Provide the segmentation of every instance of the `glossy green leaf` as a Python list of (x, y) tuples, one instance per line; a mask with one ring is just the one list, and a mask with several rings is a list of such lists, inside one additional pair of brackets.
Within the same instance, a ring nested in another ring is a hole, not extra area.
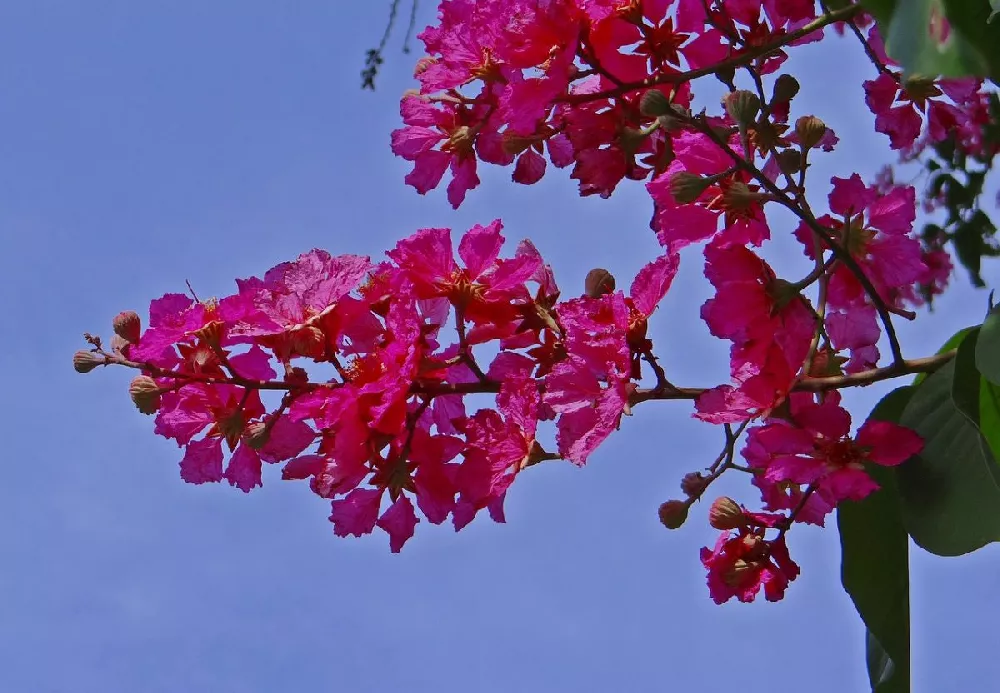
[(965, 554), (1000, 539), (1000, 467), (975, 422), (975, 418), (958, 406), (953, 393), (960, 392), (959, 402), (966, 408), (972, 392), (979, 398), (979, 379), (974, 369), (975, 332), (971, 332), (959, 348), (956, 358), (931, 375), (917, 388), (905, 408), (900, 422), (924, 437), (923, 451), (898, 467), (896, 476), (900, 495), (903, 521), (910, 535), (919, 546), (938, 555), (951, 556)]
[(989, 22), (991, 15), (997, 9), (995, 0), (863, 0), (862, 4), (877, 20), (889, 55), (900, 63), (908, 75), (916, 74), (948, 77), (1000, 75), (1000, 22)]
[(976, 365), (976, 355), (981, 328), (977, 327), (971, 330), (957, 348), (954, 364), (954, 373), (951, 386), (951, 397), (955, 405), (978, 430), (980, 426), (980, 394), (982, 378)]
[(981, 328), (978, 343), (975, 354), (975, 363), (978, 370), (987, 380), (996, 385), (1000, 385), (1000, 309), (992, 309)]
[(991, 0), (944, 0), (946, 15), (958, 43), (966, 49), (976, 54), (984, 67), (980, 70), (972, 69), (965, 73), (949, 75), (954, 76), (971, 75), (996, 78), (1000, 75), (1000, 22), (991, 22), (990, 19), (996, 8)]
[[(900, 515), (900, 504), (895, 477), (891, 470), (877, 465), (866, 468), (881, 488), (860, 502), (845, 502), (838, 507), (837, 518), (842, 550), (842, 582), (867, 628), (867, 661), (872, 690), (877, 693), (909, 693), (909, 625), (908, 536)], [(898, 422), (913, 392), (914, 387), (902, 387), (890, 393), (873, 409), (870, 419)]]
[(866, 660), (872, 693), (909, 693), (908, 672), (904, 683), (902, 676), (896, 677), (897, 667), (895, 661), (891, 658), (885, 649), (872, 632), (868, 631), (866, 635)]
[(987, 442), (995, 459), (1000, 460), (1000, 386), (995, 385), (984, 379), (981, 383), (980, 392), (980, 406), (979, 410), (980, 430)]
[[(942, 354), (957, 348), (971, 331), (976, 328), (972, 326), (961, 329), (950, 338), (946, 342), (936, 354)], [(927, 378), (927, 373), (918, 373), (915, 377), (913, 385), (918, 385)]]

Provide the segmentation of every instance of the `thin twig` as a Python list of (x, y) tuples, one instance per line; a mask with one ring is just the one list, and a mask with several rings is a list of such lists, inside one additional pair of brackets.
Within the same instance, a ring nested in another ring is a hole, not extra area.
[(708, 125), (702, 121), (700, 117), (687, 117), (677, 116), (710, 139), (719, 147), (742, 169), (749, 174), (775, 197), (775, 201), (788, 209), (806, 224), (856, 277), (871, 300), (879, 315), (889, 340), (894, 363), (898, 364), (904, 362), (898, 338), (893, 327), (889, 308), (866, 274), (851, 254), (832, 238), (828, 230), (822, 226), (810, 212), (789, 198), (759, 169), (752, 163), (738, 154)]

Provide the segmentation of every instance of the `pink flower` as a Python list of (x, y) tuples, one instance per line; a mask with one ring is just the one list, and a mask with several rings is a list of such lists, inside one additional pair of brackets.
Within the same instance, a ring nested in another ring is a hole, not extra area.
[(502, 522), (502, 505), (507, 490), (518, 473), (530, 464), (540, 450), (535, 441), (540, 400), (537, 381), (526, 377), (514, 377), (504, 382), (497, 398), (498, 410), (482, 409), (467, 421), (465, 429), (468, 446), (464, 451), (464, 459), (457, 472), (456, 481), (460, 495), (453, 516), (456, 530), (462, 529), (482, 508), (489, 508), (495, 519)]
[(223, 454), (219, 439), (205, 438), (200, 440), (190, 442), (185, 449), (185, 454), (180, 464), (181, 477), (185, 482), (194, 484), (213, 483), (221, 481), (223, 477)]
[[(231, 328), (255, 313), (253, 306), (242, 296), (230, 296), (219, 301), (199, 302), (181, 294), (167, 294), (151, 303), (149, 328), (142, 333), (139, 343), (127, 346), (127, 355), (131, 360), (152, 364), (165, 370), (176, 370), (186, 373), (221, 373), (219, 353), (222, 348), (244, 340), (231, 333)], [(208, 335), (215, 343), (209, 344)]]
[(421, 83), (423, 94), (432, 93), (458, 87), (480, 77), (486, 78), (498, 76), (498, 65), (494, 58), (499, 41), (498, 25), (502, 20), (501, 7), (494, 3), (485, 5), (465, 0), (454, 0), (440, 3), (438, 10), (438, 25), (426, 28), (418, 37), (425, 45), (427, 54), (434, 57), (419, 64), (416, 76)]
[(231, 484), (248, 494), (253, 488), (262, 486), (262, 464), (258, 452), (248, 446), (245, 442), (241, 442), (231, 458), (224, 476)]
[(352, 490), (345, 498), (332, 501), (332, 512), (330, 519), (334, 526), (334, 531), (337, 536), (345, 537), (351, 535), (359, 537), (372, 532), (378, 520), (381, 500), (384, 491), (377, 489), (365, 489), (359, 488)]
[[(761, 474), (753, 474), (752, 484), (760, 490), (764, 510), (775, 512), (798, 510), (794, 521), (824, 526), (826, 516), (833, 510), (833, 506), (821, 494), (813, 493), (807, 497), (801, 485), (789, 482), (775, 482), (767, 479)], [(741, 454), (751, 468), (760, 469), (766, 468), (770, 454), (753, 432), (758, 429), (751, 429)]]
[(782, 517), (760, 514), (751, 517), (751, 522), (739, 529), (735, 535), (730, 531), (725, 531), (719, 536), (714, 549), (701, 548), (701, 560), (708, 572), (708, 585), (711, 597), (716, 604), (722, 604), (735, 597), (741, 602), (748, 603), (753, 601), (762, 586), (767, 601), (777, 601), (782, 598), (789, 583), (799, 575), (799, 567), (790, 559), (783, 536), (771, 542), (763, 538), (766, 526), (756, 523), (755, 518), (767, 518), (775, 522)]
[(733, 423), (758, 416), (764, 416), (781, 403), (790, 390), (805, 359), (815, 330), (815, 320), (806, 300), (787, 283), (778, 280), (769, 266), (751, 251), (741, 246), (720, 246), (715, 242), (706, 247), (706, 275), (717, 289), (716, 294), (702, 306), (702, 315), (713, 335), (733, 341), (730, 368), (736, 386), (726, 385), (707, 391), (696, 402), (697, 418), (714, 423)]
[[(852, 256), (885, 301), (890, 305), (899, 306), (912, 289), (912, 285), (926, 276), (927, 268), (923, 261), (920, 243), (910, 235), (915, 217), (915, 192), (910, 186), (898, 186), (881, 195), (875, 186), (867, 187), (856, 173), (847, 179), (833, 178), (833, 189), (829, 197), (831, 211), (841, 219), (826, 216), (818, 220)], [(831, 274), (828, 294), (830, 306), (846, 310), (870, 300), (856, 275), (842, 263), (836, 262)], [(809, 257), (815, 257), (815, 243), (812, 230), (803, 223), (795, 232)]]
[(432, 104), (418, 96), (407, 96), (400, 105), (405, 127), (393, 131), (391, 138), (391, 149), (397, 156), (414, 163), (414, 167), (404, 180), (422, 195), (436, 188), (449, 168), (453, 177), (447, 188), (448, 200), (456, 210), (464, 200), (467, 192), (478, 186), (476, 147), (480, 142), (487, 112), (484, 106), (471, 107), (447, 103)]
[[(676, 251), (687, 245), (719, 236), (718, 244), (744, 245), (749, 244), (758, 246), (771, 235), (763, 211), (762, 198), (749, 184), (745, 174), (726, 174), (732, 166), (732, 159), (702, 133), (682, 131), (672, 137), (675, 158), (666, 171), (647, 184), (647, 189), (653, 200), (657, 211), (654, 221), (658, 238), (661, 244)], [(704, 188), (693, 202), (679, 202), (675, 196), (679, 176), (698, 176), (703, 178)], [(736, 152), (741, 152), (740, 145), (734, 142), (730, 144)], [(719, 232), (720, 218), (724, 220)]]
[(737, 423), (750, 419), (767, 416), (785, 400), (797, 379), (797, 366), (791, 366), (783, 349), (777, 344), (772, 343), (765, 351), (762, 363), (746, 362), (733, 375), (734, 385), (722, 385), (704, 392), (696, 401), (695, 418), (714, 424)]
[(806, 357), (815, 329), (815, 321), (808, 303), (789, 283), (779, 280), (769, 265), (747, 248), (740, 246), (720, 246), (712, 242), (705, 249), (705, 275), (716, 288), (716, 294), (703, 305), (701, 313), (713, 336), (733, 341), (731, 371), (734, 375), (744, 370), (746, 364), (764, 365), (772, 344), (779, 344), (792, 371), (797, 371)]
[(923, 443), (913, 431), (889, 422), (869, 421), (862, 426), (854, 439), (850, 438), (851, 417), (839, 404), (839, 393), (829, 393), (818, 403), (811, 394), (798, 393), (791, 396), (791, 420), (773, 420), (751, 431), (748, 437), (748, 446), (754, 450), (747, 460), (763, 471), (764, 480), (773, 483), (786, 483), (815, 486), (815, 492), (832, 508), (844, 499), (861, 500), (879, 487), (865, 472), (864, 465), (868, 463), (890, 466), (898, 465), (922, 449)]
[(626, 340), (631, 352), (632, 364), (631, 372), (632, 378), (638, 380), (641, 376), (640, 364), (643, 353), (651, 352), (652, 342), (647, 338), (648, 320), (668, 291), (679, 268), (679, 256), (673, 252), (668, 252), (644, 266), (635, 277), (630, 289), (630, 297), (625, 301), (629, 309), (629, 322)]
[(217, 385), (189, 384), (174, 392), (162, 394), (162, 403), (155, 420), (155, 433), (174, 440), (180, 445), (186, 445), (193, 437), (206, 428), (210, 428), (207, 434), (212, 437), (226, 437), (229, 442), (230, 449), (234, 449), (243, 431), (243, 422), (263, 416), (264, 412), (258, 391), (252, 390), (248, 393), (244, 388), (231, 385)]
[(334, 257), (322, 250), (313, 250), (290, 262), (283, 263), (269, 270), (262, 279), (254, 278), (238, 281), (241, 295), (251, 302), (258, 312), (238, 324), (232, 333), (250, 338), (272, 349), (282, 359), (300, 355), (321, 360), (327, 348), (327, 336), (322, 329), (321, 320), (337, 307), (338, 303), (357, 287), (372, 268), (369, 258), (350, 255)]
[(721, 44), (719, 31), (705, 28), (705, 12), (697, 3), (685, 2), (678, 3), (676, 13), (670, 13), (670, 3), (663, 2), (623, 3), (604, 7), (591, 3), (588, 12), (593, 21), (589, 37), (598, 63), (617, 78), (624, 81), (641, 81), (651, 74), (677, 72), (711, 63), (717, 58)]
[[(410, 448), (410, 461), (416, 465), (413, 481), (418, 506), (428, 520), (434, 524), (441, 524), (454, 511), (456, 503), (455, 497), (458, 490), (457, 477), (459, 465), (451, 461), (466, 448), (466, 442), (461, 438), (444, 435), (431, 435), (420, 427), (414, 431)], [(465, 424), (464, 417), (460, 423)]]
[(475, 225), (463, 236), (457, 252), (465, 264), (464, 269), (454, 261), (450, 229), (423, 229), (397, 244), (395, 249), (387, 253), (412, 282), (418, 299), (444, 297), (461, 310), (464, 317), (475, 323), (490, 323), (504, 325), (513, 333), (518, 312), (512, 303), (516, 298), (525, 301), (529, 298), (524, 284), (541, 268), (540, 258), (525, 254), (506, 260), (498, 259), (504, 238), (501, 234), (502, 223), (497, 219), (488, 226)]
[(404, 544), (413, 536), (415, 527), (419, 521), (415, 514), (411, 501), (404, 495), (399, 495), (394, 502), (381, 516), (375, 523), (390, 536), (390, 550), (394, 553), (400, 552)]
[(632, 387), (630, 383), (632, 368), (631, 352), (626, 340), (630, 318), (629, 308), (620, 292), (595, 298), (579, 298), (559, 304), (558, 314), (565, 331), (564, 344), (569, 357), (557, 363), (546, 378), (544, 402), (559, 414), (557, 438), (561, 455), (578, 464), (583, 465), (590, 453), (614, 431), (626, 408)]
[[(969, 131), (981, 129), (980, 90), (983, 82), (973, 79), (938, 80), (933, 82), (919, 77), (903, 80), (900, 74), (882, 72), (876, 79), (864, 82), (865, 98), (868, 108), (876, 115), (875, 131), (888, 135), (892, 149), (911, 150), (915, 148), (923, 126), (923, 114), (927, 117), (929, 143), (941, 142), (952, 133), (959, 133), (959, 141), (979, 139)], [(947, 97), (952, 103), (945, 102), (942, 97)]]
[(875, 308), (867, 303), (860, 303), (841, 311), (829, 311), (825, 318), (826, 330), (835, 351), (848, 350), (852, 353), (850, 360), (844, 368), (844, 372), (851, 373), (867, 370), (876, 367), (880, 355), (877, 344), (881, 335)]

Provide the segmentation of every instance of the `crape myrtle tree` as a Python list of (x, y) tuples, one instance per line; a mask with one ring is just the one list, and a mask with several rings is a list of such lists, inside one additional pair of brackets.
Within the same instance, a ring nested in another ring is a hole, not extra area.
[[(868, 629), (868, 665), (873, 691), (909, 691), (908, 542), (942, 556), (964, 555), (1000, 538), (1000, 317), (984, 297), (984, 322), (956, 333), (936, 354), (911, 354), (897, 338), (894, 322), (916, 319), (947, 286), (956, 256), (979, 284), (979, 262), (994, 252), (991, 221), (979, 205), (985, 177), (997, 148), (991, 83), (999, 46), (988, 0), (849, 3), (806, 0), (442, 0), (436, 23), (418, 35), (426, 53), (414, 69), (419, 86), (401, 98), (402, 126), (390, 135), (393, 153), (414, 164), (405, 181), (422, 195), (442, 186), (456, 209), (477, 186), (479, 165), (510, 167), (514, 183), (534, 184), (553, 168), (568, 168), (582, 195), (611, 196), (620, 185), (644, 185), (652, 201), (651, 228), (662, 249), (622, 289), (611, 272), (594, 268), (583, 285), (564, 289), (531, 241), (506, 248), (500, 219), (454, 234), (447, 228), (420, 228), (377, 259), (313, 250), (236, 284), (235, 294), (208, 300), (176, 292), (151, 301), (147, 321), (131, 310), (114, 317), (110, 339), (88, 334), (73, 363), (79, 373), (114, 364), (135, 371), (127, 391), (140, 412), (154, 417), (154, 431), (180, 445), (180, 477), (192, 484), (227, 482), (246, 493), (261, 485), (265, 462), (330, 502), (337, 536), (386, 533), (391, 551), (401, 551), (418, 524), (452, 523), (458, 531), (483, 513), (503, 523), (505, 494), (531, 466), (563, 460), (583, 467), (635, 408), (660, 400), (685, 400), (695, 418), (719, 426), (721, 444), (658, 510), (663, 526), (678, 529), (701, 499), (704, 521), (718, 532), (699, 555), (712, 601), (779, 600), (799, 574), (793, 551), (798, 524), (826, 525), (835, 509), (843, 549), (842, 580)], [(797, 109), (798, 81), (783, 68), (790, 52), (832, 34), (842, 34), (871, 60), (870, 75), (856, 75), (858, 100), (903, 163), (921, 162), (932, 175), (923, 189), (897, 183), (892, 168), (868, 182), (849, 169), (827, 181), (810, 176), (810, 163), (836, 149), (839, 139), (818, 114)], [(730, 378), (726, 383), (680, 384), (674, 366), (660, 359), (647, 330), (682, 261), (700, 263), (715, 293), (699, 310), (713, 337), (730, 342)], [(867, 415), (843, 408), (840, 390), (893, 379), (902, 382)], [(771, 241), (798, 248), (812, 268), (802, 276), (785, 276), (758, 254)], [(751, 507), (711, 494), (712, 483), (726, 473), (742, 475), (760, 497)], [(695, 111), (692, 101), (702, 80), (720, 80), (728, 91), (717, 107)], [(917, 208), (945, 207), (946, 220), (916, 231)], [(795, 215), (790, 233), (775, 233), (774, 213)], [(362, 77), (372, 87), (385, 38)]]

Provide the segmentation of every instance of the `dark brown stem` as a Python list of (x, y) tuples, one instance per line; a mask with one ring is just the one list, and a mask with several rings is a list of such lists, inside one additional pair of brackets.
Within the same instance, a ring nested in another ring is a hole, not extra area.
[(467, 342), (465, 324), (464, 311), (461, 307), (456, 305), (455, 309), (456, 329), (459, 340), (459, 355), (481, 383), (485, 383), (489, 380), (476, 361)]
[(677, 390), (676, 386), (669, 382), (667, 378), (664, 370), (650, 350), (646, 350), (642, 355), (643, 359), (648, 363), (653, 370), (657, 381), (654, 391), (659, 392), (664, 392), (670, 390)]
[(798, 515), (804, 508), (810, 497), (818, 488), (817, 484), (813, 483), (808, 486), (799, 502), (780, 526), (778, 536), (772, 541), (775, 543), (780, 542), (791, 527)]
[[(953, 358), (956, 351), (950, 351), (934, 356), (904, 361), (900, 363), (847, 375), (816, 378), (803, 378), (793, 386), (792, 391), (819, 392), (867, 385), (902, 376), (935, 371)], [(235, 385), (258, 390), (284, 390), (297, 395), (311, 390), (322, 389), (335, 389), (345, 386), (340, 382), (316, 382), (292, 383), (281, 381), (263, 381), (240, 378), (229, 378), (169, 371), (149, 363), (132, 361), (112, 354), (100, 353), (107, 360), (103, 365), (118, 365), (143, 371), (157, 378), (168, 378), (206, 385)], [(467, 383), (412, 384), (410, 394), (433, 397), (446, 395), (483, 394), (500, 393), (501, 382), (485, 377), (482, 381)], [(708, 388), (677, 387), (668, 382), (666, 389), (650, 388), (638, 388), (628, 402), (631, 406), (648, 400), (693, 400), (708, 392)]]
[(793, 390), (816, 392), (852, 387), (869, 385), (880, 381), (911, 374), (934, 372), (953, 358), (956, 352), (953, 350), (934, 356), (917, 359), (905, 360), (900, 363), (847, 375), (816, 378), (804, 378), (797, 383)]
[(686, 500), (688, 507), (701, 498), (711, 484), (723, 474), (734, 466), (733, 461), (735, 454), (735, 447), (739, 439), (752, 420), (745, 420), (734, 432), (730, 424), (724, 424), (725, 441), (723, 449), (713, 463), (708, 468), (709, 476), (704, 478), (702, 484), (697, 492)]

